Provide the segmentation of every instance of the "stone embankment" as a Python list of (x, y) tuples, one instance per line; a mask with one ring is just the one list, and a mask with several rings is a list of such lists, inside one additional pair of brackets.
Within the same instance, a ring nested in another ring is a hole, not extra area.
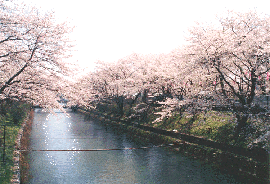
[(15, 142), (15, 149), (13, 153), (14, 157), (13, 158), (14, 165), (13, 170), (13, 176), (11, 180), (11, 183), (14, 184), (19, 184), (20, 182), (20, 150), (19, 152), (21, 145), (21, 139), (23, 134), (23, 130), (26, 125), (26, 123), (29, 119), (29, 115), (23, 122), (21, 127), (19, 131), (18, 130), (18, 134)]

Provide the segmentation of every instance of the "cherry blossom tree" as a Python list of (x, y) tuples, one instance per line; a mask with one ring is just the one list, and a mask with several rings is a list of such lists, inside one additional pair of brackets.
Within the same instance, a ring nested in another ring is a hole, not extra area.
[(68, 101), (67, 106), (72, 107), (83, 107), (87, 109), (97, 108), (95, 106), (95, 102), (99, 100), (99, 98), (103, 97), (99, 90), (100, 89), (102, 88), (99, 83), (99, 82), (96, 77), (98, 77), (97, 75), (93, 75), (95, 74), (91, 72), (86, 75), (83, 76), (75, 81), (71, 82), (69, 82), (63, 86), (62, 95), (64, 95), (64, 98), (68, 99)]
[(61, 79), (71, 73), (64, 59), (68, 57), (67, 52), (70, 46), (67, 35), (71, 30), (65, 23), (57, 24), (52, 14), (40, 14), (37, 9), (12, 3), (12, 6), (8, 6), (1, 0), (0, 17), (0, 74), (0, 100), (9, 99), (25, 101), (36, 105), (40, 105), (44, 107), (57, 107), (58, 105), (56, 95), (61, 92)]
[[(190, 73), (189, 80), (191, 81), (196, 92), (199, 90), (212, 91), (212, 96), (216, 95), (219, 99), (224, 99), (222, 103), (230, 104), (233, 111), (235, 112), (238, 122), (235, 133), (235, 137), (245, 137), (241, 136), (247, 128), (247, 121), (250, 114), (257, 113), (257, 106), (261, 104), (253, 100), (261, 95), (269, 94), (269, 74), (270, 67), (269, 63), (270, 43), (270, 17), (260, 15), (255, 12), (241, 13), (229, 12), (228, 16), (219, 20), (220, 26), (198, 26), (191, 29), (189, 38), (190, 44), (185, 54), (186, 60), (191, 66), (195, 66), (198, 68)], [(236, 103), (240, 103), (240, 106), (236, 106)]]
[(134, 80), (133, 79), (134, 70), (134, 66), (129, 63), (128, 62), (127, 64), (125, 60), (119, 60), (118, 62), (112, 63), (106, 63), (99, 61), (95, 72), (91, 75), (91, 79), (94, 91), (96, 92), (96, 96), (103, 100), (114, 100), (116, 103), (118, 107), (118, 112), (121, 117), (123, 115), (124, 99), (132, 94), (133, 90), (136, 85)]

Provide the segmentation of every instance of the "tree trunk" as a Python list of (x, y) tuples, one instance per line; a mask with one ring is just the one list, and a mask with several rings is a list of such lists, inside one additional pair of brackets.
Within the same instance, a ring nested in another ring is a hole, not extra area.
[(119, 96), (116, 98), (116, 102), (118, 107), (118, 113), (120, 116), (121, 118), (123, 116), (124, 112), (123, 108), (124, 106), (124, 97), (123, 96)]
[(147, 103), (148, 90), (146, 89), (144, 89), (142, 96), (142, 101), (145, 103)]
[(241, 115), (239, 112), (237, 115), (236, 113), (237, 123), (237, 124), (235, 128), (234, 138), (235, 142), (235, 145), (240, 145), (244, 142), (246, 135), (248, 115), (247, 114)]

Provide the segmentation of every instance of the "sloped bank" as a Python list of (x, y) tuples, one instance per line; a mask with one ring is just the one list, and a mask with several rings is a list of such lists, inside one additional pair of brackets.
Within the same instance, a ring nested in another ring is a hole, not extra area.
[[(26, 121), (26, 123), (24, 127), (23, 132), (21, 139), (20, 151), (21, 150), (28, 150), (29, 146), (29, 138), (31, 134), (32, 126), (34, 115), (34, 110), (32, 110), (29, 115), (28, 121)], [(27, 182), (29, 175), (28, 171), (29, 171), (28, 153), (29, 152), (20, 152), (20, 179), (21, 183), (27, 183)]]
[(168, 145), (169, 149), (173, 150), (192, 158), (198, 159), (204, 163), (209, 164), (225, 173), (236, 175), (239, 179), (245, 183), (269, 183), (269, 154), (265, 150), (259, 149), (249, 150), (222, 144), (196, 137), (174, 132), (137, 124), (132, 122), (123, 121), (107, 116), (95, 111), (91, 112), (80, 109), (78, 111), (82, 113), (87, 114), (89, 118), (95, 119), (105, 126), (109, 126), (116, 130), (117, 133), (127, 132), (133, 140), (141, 142), (150, 142), (156, 144), (161, 144)]

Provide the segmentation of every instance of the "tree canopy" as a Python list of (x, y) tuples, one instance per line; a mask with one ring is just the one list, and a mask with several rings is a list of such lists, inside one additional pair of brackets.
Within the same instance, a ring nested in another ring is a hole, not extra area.
[(241, 13), (230, 12), (229, 16), (225, 18), (220, 18), (220, 27), (196, 27), (191, 30), (191, 45), (189, 45), (189, 53), (187, 58), (201, 67), (200, 73), (204, 72), (204, 75), (208, 75), (213, 85), (219, 86), (220, 92), (224, 97), (229, 98), (236, 97), (242, 105), (251, 105), (256, 94), (265, 94), (268, 92), (269, 80), (269, 46), (270, 42), (269, 37), (270, 26), (269, 22), (270, 20), (268, 16), (260, 17), (256, 12)]
[(0, 12), (0, 49), (0, 71), (1, 75), (0, 82), (0, 99), (10, 99), (24, 101), (28, 102), (34, 105), (39, 105), (45, 107), (54, 107), (58, 106), (56, 95), (60, 92), (63, 75), (64, 76), (68, 75), (70, 71), (64, 58), (68, 56), (66, 51), (70, 48), (70, 44), (68, 40), (68, 34), (71, 30), (65, 23), (57, 24), (52, 13), (43, 14), (39, 13), (37, 9), (12, 3), (12, 6), (7, 6), (5, 2), (1, 1)]
[[(194, 27), (190, 32), (191, 36), (186, 55), (186, 61), (192, 65), (198, 66), (196, 70), (189, 77), (192, 81), (201, 85), (195, 85), (197, 89), (212, 91), (212, 95), (222, 103), (219, 105), (228, 105), (236, 115), (238, 123), (236, 127), (235, 135), (236, 139), (245, 139), (245, 134), (249, 128), (247, 122), (249, 117), (255, 114), (264, 113), (269, 109), (261, 99), (262, 95), (269, 94), (269, 71), (270, 67), (269, 62), (270, 42), (269, 37), (270, 29), (270, 17), (260, 15), (255, 12), (239, 13), (233, 12), (229, 12), (228, 16), (219, 19), (220, 25), (216, 26), (202, 26)], [(240, 107), (235, 104), (239, 102)]]

